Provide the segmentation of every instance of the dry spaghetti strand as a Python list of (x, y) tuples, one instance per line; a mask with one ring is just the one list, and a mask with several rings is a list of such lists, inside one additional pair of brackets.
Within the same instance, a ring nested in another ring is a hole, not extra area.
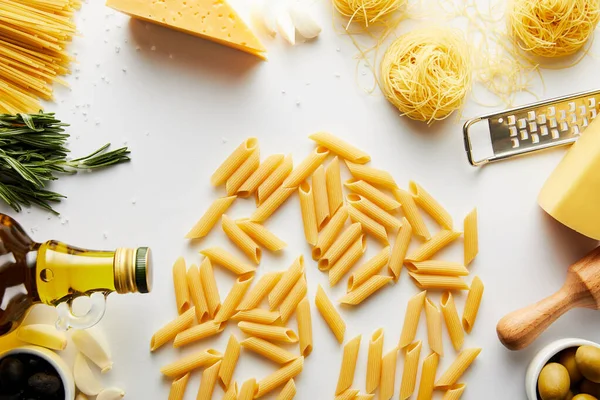
[(406, 5), (407, 0), (333, 0), (333, 4), (337, 11), (342, 15), (349, 18), (347, 29), (352, 22), (357, 22), (366, 27), (388, 19), (393, 13)]

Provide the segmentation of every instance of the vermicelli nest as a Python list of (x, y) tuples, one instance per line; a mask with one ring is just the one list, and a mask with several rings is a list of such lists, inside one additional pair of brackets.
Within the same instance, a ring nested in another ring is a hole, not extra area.
[(583, 47), (592, 34), (600, 18), (600, 0), (513, 0), (508, 6), (508, 24), (509, 30), (522, 49), (543, 57), (559, 57), (573, 54)]
[(386, 52), (381, 63), (381, 87), (387, 99), (405, 115), (412, 119), (431, 122), (445, 118), (461, 107), (471, 86), (472, 66), (470, 60), (468, 46), (461, 31), (449, 28), (429, 27), (416, 30), (401, 36), (392, 43)]
[(340, 14), (350, 18), (350, 21), (355, 21), (363, 24), (367, 26), (376, 22), (384, 19), (407, 3), (407, 0), (333, 0), (333, 4)]

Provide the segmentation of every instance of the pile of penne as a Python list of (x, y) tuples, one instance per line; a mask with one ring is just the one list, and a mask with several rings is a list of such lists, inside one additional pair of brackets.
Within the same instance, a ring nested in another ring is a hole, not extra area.
[[(352, 388), (361, 337), (346, 342), (335, 399), (370, 399), (379, 387), (379, 399), (388, 400), (393, 396), (398, 351), (404, 351), (405, 359), (400, 392), (400, 400), (409, 399), (415, 391), (422, 342), (415, 339), (421, 312), (425, 308), (430, 354), (423, 362), (418, 400), (431, 399), (434, 390), (444, 390), (446, 400), (459, 399), (466, 386), (457, 382), (479, 353), (480, 349), (462, 350), (465, 332), (470, 333), (477, 315), (483, 292), (481, 280), (476, 276), (469, 287), (462, 277), (469, 275), (467, 267), (478, 253), (477, 214), (475, 208), (464, 221), (464, 264), (431, 259), (441, 250), (460, 237), (463, 233), (455, 230), (452, 217), (433, 197), (418, 184), (410, 182), (409, 191), (401, 190), (389, 173), (366, 165), (370, 160), (369, 155), (328, 133), (318, 133), (310, 136), (318, 145), (311, 154), (294, 168), (291, 156), (271, 155), (261, 163), (257, 138), (247, 139), (221, 164), (211, 177), (212, 185), (225, 185), (227, 196), (216, 200), (185, 237), (196, 240), (206, 236), (219, 221), (225, 234), (247, 256), (250, 264), (217, 247), (201, 250), (205, 257), (199, 267), (191, 266), (188, 270), (182, 258), (175, 263), (173, 273), (179, 317), (156, 332), (151, 341), (152, 352), (172, 339), (174, 347), (181, 347), (222, 332), (228, 321), (233, 320), (248, 338), (240, 342), (232, 334), (224, 353), (209, 349), (186, 357), (163, 368), (162, 373), (173, 380), (170, 400), (181, 399), (191, 370), (205, 367), (197, 399), (210, 399), (217, 382), (225, 389), (225, 399), (256, 399), (283, 385), (278, 399), (292, 399), (296, 391), (293, 378), (302, 371), (304, 358), (312, 351), (312, 330), (303, 257), (299, 257), (287, 271), (264, 274), (251, 289), (256, 267), (260, 263), (263, 248), (273, 252), (281, 251), (287, 245), (262, 225), (294, 192), (298, 191), (306, 241), (312, 246), (312, 257), (321, 271), (328, 272), (330, 286), (337, 285), (348, 273), (347, 292), (338, 302), (354, 307), (382, 288), (398, 281), (403, 265), (418, 288), (426, 290), (442, 290), (441, 312), (424, 290), (409, 301), (399, 345), (383, 356), (383, 329), (376, 331), (369, 345), (366, 395)], [(278, 364), (281, 368), (261, 381), (250, 379), (239, 386), (231, 379), (242, 348), (255, 352)], [(316, 307), (341, 345), (343, 343), (347, 325), (320, 285), (315, 300)], [(442, 343), (442, 323), (443, 319), (458, 356), (450, 368), (436, 381), (437, 361), (444, 355)], [(253, 196), (258, 207), (248, 219), (233, 220), (225, 214), (236, 198)], [(224, 267), (239, 277), (222, 303), (213, 274), (213, 265)], [(383, 250), (352, 271), (366, 250), (368, 235), (384, 244)], [(470, 290), (461, 322), (452, 295), (452, 290)], [(425, 211), (441, 227), (437, 233), (431, 234), (419, 210)], [(353, 178), (342, 184), (340, 166), (340, 158), (344, 160)], [(291, 352), (275, 343), (299, 343), (298, 353)], [(298, 322), (298, 334), (285, 326), (294, 314)], [(413, 236), (422, 241), (412, 252), (408, 252)], [(331, 152), (336, 155), (328, 165), (323, 165)], [(344, 185), (350, 192), (344, 199)], [(389, 235), (396, 239), (390, 244)]]

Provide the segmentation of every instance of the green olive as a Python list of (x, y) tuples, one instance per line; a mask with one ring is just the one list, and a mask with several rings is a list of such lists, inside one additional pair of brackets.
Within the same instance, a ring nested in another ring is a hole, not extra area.
[(572, 398), (571, 400), (598, 400), (597, 398), (588, 394), (579, 394)]
[(589, 380), (596, 383), (600, 383), (600, 348), (592, 346), (582, 346), (578, 348), (576, 355), (576, 363), (579, 370), (584, 377)]
[(576, 360), (576, 356), (577, 348), (570, 348), (560, 353), (559, 358), (559, 362), (566, 368), (569, 373), (570, 379), (572, 385), (577, 383), (581, 381), (583, 377), (577, 366)]
[(570, 378), (567, 369), (562, 365), (558, 363), (550, 363), (543, 368), (538, 379), (538, 388), (540, 396), (542, 400), (564, 400), (570, 388)]
[(584, 394), (588, 394), (596, 397), (600, 397), (600, 384), (594, 383), (586, 379), (584, 379), (581, 383), (579, 387), (580, 392)]

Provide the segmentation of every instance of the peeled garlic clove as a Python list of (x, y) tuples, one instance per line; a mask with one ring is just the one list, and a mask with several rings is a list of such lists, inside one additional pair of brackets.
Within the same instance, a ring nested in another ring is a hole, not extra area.
[(80, 393), (76, 396), (75, 400), (88, 400), (88, 397), (82, 393)]
[(74, 366), (73, 373), (76, 386), (83, 394), (90, 396), (97, 396), (103, 389), (101, 384), (93, 373), (85, 357), (82, 353), (77, 353)]
[(96, 400), (118, 400), (122, 399), (125, 395), (125, 393), (123, 390), (116, 388), (107, 388), (100, 392), (97, 397)]
[(263, 2), (258, 2), (253, 5), (252, 12), (252, 17), (255, 24), (263, 28), (270, 36), (275, 37), (277, 33), (276, 29), (276, 23), (275, 16), (273, 12), (271, 7), (269, 7)]
[(100, 368), (102, 373), (109, 371), (112, 367), (113, 364), (108, 347), (105, 340), (100, 335), (96, 329), (91, 328), (86, 330), (80, 330), (73, 332), (72, 339), (78, 350), (86, 356)]
[(67, 345), (67, 338), (64, 332), (58, 331), (54, 326), (46, 324), (33, 324), (20, 327), (17, 332), (17, 339), (24, 342), (55, 350), (64, 350)]
[(277, 26), (279, 31), (285, 40), (289, 42), (291, 45), (295, 45), (295, 27), (293, 22), (288, 11), (284, 11), (278, 16), (277, 21)]
[(311, 15), (306, 8), (297, 5), (293, 7), (290, 11), (290, 16), (295, 28), (299, 34), (305, 38), (309, 39), (317, 37), (321, 33), (322, 29), (319, 25)]

